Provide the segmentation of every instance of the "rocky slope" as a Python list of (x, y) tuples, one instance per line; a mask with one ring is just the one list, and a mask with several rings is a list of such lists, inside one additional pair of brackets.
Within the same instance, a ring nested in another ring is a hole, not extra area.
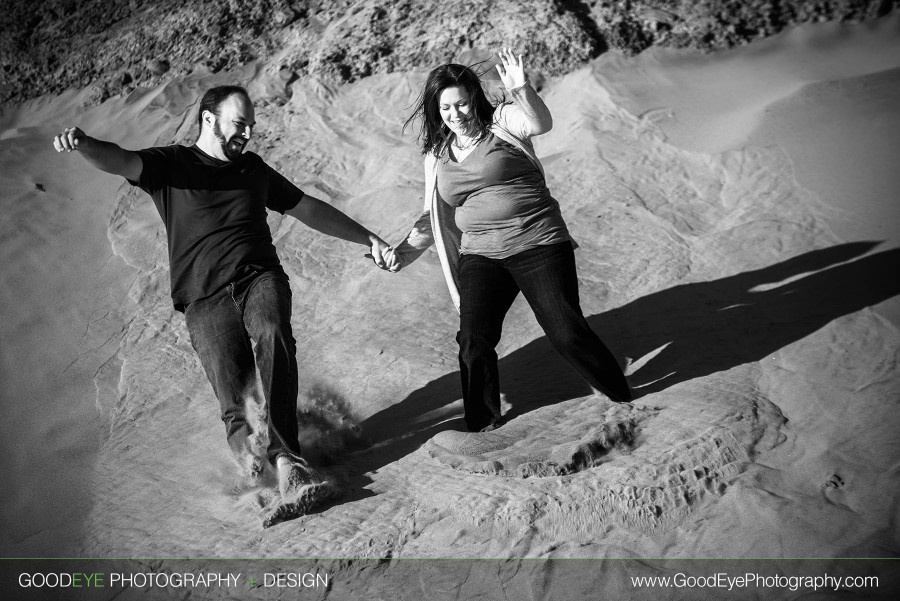
[(312, 74), (334, 82), (348, 82), (374, 74), (432, 65), (454, 59), (471, 61), (483, 56), (483, 50), (509, 44), (528, 53), (533, 70), (550, 75), (565, 73), (612, 48), (633, 55), (653, 45), (710, 49), (740, 45), (797, 24), (829, 20), (858, 21), (882, 16), (900, 6), (900, 0), (584, 0), (461, 0), (452, 4), (403, 0), (54, 0), (38, 3), (25, 0), (0, 0), (0, 103), (11, 103), (72, 88), (92, 87), (91, 105), (113, 96), (195, 71), (216, 72), (258, 60), (288, 80)]

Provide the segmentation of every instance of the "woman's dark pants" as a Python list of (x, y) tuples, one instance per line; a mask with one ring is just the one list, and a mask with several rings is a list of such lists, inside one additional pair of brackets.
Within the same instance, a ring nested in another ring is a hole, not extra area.
[(245, 404), (255, 387), (257, 367), (267, 409), (269, 444), (266, 455), (272, 464), (280, 453), (299, 456), (297, 414), (298, 374), (296, 358), (296, 343), (291, 331), (291, 290), (287, 276), (278, 272), (265, 271), (253, 273), (228, 285), (212, 296), (192, 303), (185, 310), (186, 321), (192, 342), (219, 401), (228, 443), (235, 456), (241, 457), (249, 453), (249, 436), (252, 431), (246, 417)]
[(591, 329), (581, 311), (573, 247), (569, 241), (530, 249), (504, 259), (492, 259), (477, 255), (462, 255), (460, 263), (460, 330), (457, 336), (466, 424), (469, 430), (477, 431), (489, 425), (501, 423), (500, 392), (497, 355), (495, 349), (500, 339), (503, 321), (517, 294), (521, 291), (554, 348), (571, 364), (592, 387), (618, 402), (630, 401), (632, 396), (624, 375), (615, 357)]

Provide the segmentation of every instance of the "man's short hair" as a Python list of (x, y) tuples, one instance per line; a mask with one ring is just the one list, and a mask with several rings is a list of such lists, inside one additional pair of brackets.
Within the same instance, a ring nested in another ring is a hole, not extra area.
[(202, 116), (205, 111), (209, 111), (219, 117), (220, 105), (229, 97), (234, 94), (242, 94), (248, 103), (252, 103), (248, 93), (242, 86), (234, 85), (224, 85), (215, 87), (208, 90), (201, 99), (198, 112), (198, 126), (202, 132)]

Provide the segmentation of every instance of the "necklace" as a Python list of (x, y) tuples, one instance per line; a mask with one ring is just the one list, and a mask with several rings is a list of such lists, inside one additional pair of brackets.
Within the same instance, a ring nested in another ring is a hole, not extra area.
[(458, 142), (458, 137), (454, 137), (453, 146), (457, 149), (461, 151), (465, 151), (474, 146), (479, 142), (478, 138), (471, 139), (468, 143), (464, 145), (460, 145)]

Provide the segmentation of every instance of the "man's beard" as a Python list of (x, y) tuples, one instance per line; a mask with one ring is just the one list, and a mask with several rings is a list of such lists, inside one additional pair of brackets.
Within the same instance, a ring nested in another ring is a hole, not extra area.
[(227, 141), (219, 126), (218, 119), (213, 122), (213, 133), (220, 145), (226, 158), (231, 161), (237, 160), (241, 157), (246, 141), (238, 133)]

